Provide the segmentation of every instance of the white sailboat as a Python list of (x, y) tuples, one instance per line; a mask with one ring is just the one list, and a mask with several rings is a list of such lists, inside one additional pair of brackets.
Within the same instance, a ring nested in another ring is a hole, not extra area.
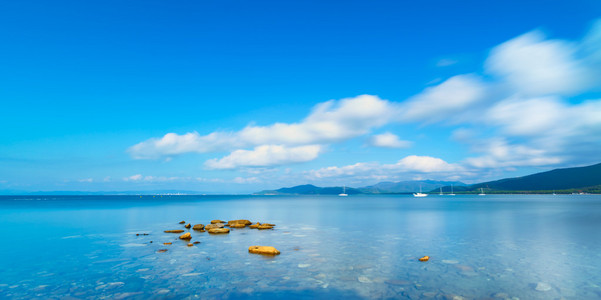
[(420, 192), (418, 193), (414, 193), (413, 196), (416, 197), (424, 197), (428, 196), (428, 194), (422, 193), (422, 188), (420, 184)]
[(346, 195), (345, 186), (343, 186), (343, 187), (343, 192), (338, 195), (338, 196), (345, 197), (349, 195), (347, 193)]
[(439, 195), (442, 195), (440, 196), (444, 195), (442, 191), (442, 187), (440, 187), (440, 191)]
[(455, 196), (454, 192), (453, 191), (453, 185), (451, 185), (451, 193), (447, 195)]
[(486, 195), (483, 191), (483, 188), (481, 188), (481, 193), (477, 195), (481, 196), (485, 196)]

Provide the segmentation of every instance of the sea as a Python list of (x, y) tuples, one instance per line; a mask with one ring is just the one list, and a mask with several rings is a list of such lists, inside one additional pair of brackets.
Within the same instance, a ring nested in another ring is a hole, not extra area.
[[(430, 195), (424, 198), (415, 198), (409, 195), (293, 196), (162, 196), (0, 196), (0, 299), (454, 299), (601, 299), (601, 195)], [(273, 229), (231, 229), (229, 234), (216, 235), (186, 229), (183, 224), (207, 224), (216, 219), (225, 221), (239, 219), (277, 224)], [(276, 247), (282, 254), (271, 256), (249, 253), (248, 248), (255, 245)], [(193, 245), (178, 239), (179, 235), (163, 231), (181, 229), (191, 232)], [(419, 261), (426, 255), (429, 261)]]

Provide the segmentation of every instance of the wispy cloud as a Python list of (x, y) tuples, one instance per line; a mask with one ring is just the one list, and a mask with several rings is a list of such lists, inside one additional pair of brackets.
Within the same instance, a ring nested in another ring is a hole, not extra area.
[(413, 142), (402, 140), (396, 135), (389, 132), (386, 133), (375, 135), (370, 138), (369, 143), (370, 145), (375, 147), (394, 148), (407, 148), (411, 147), (412, 143)]
[[(384, 126), (415, 126), (418, 130), (427, 125), (447, 129), (453, 141), (465, 144), (472, 154), (454, 163), (448, 163), (441, 159), (427, 156), (408, 156), (393, 164), (363, 162), (344, 166), (334, 166), (307, 172), (318, 178), (367, 174), (382, 176), (406, 172), (443, 174), (456, 172), (468, 176), (478, 169), (554, 165), (584, 161), (599, 161), (601, 144), (601, 99), (581, 100), (583, 93), (601, 91), (601, 21), (596, 23), (588, 34), (580, 41), (549, 39), (539, 30), (529, 32), (494, 47), (482, 65), (483, 72), (476, 70), (468, 74), (457, 74), (403, 101), (394, 102), (369, 95), (317, 103), (305, 118), (295, 123), (276, 123), (264, 126), (250, 125), (238, 131), (227, 132), (217, 131), (204, 135), (194, 132), (183, 134), (170, 133), (138, 143), (127, 150), (135, 159), (156, 159), (187, 153), (230, 153), (224, 157), (207, 160), (204, 165), (210, 169), (233, 169), (271, 167), (315, 160), (325, 148), (357, 137), (369, 135), (375, 130)], [(369, 137), (369, 145), (377, 147), (407, 148), (411, 144), (393, 133), (387, 132)], [(451, 62), (440, 61), (443, 65)]]
[(288, 147), (280, 145), (264, 145), (255, 147), (253, 150), (236, 150), (229, 155), (219, 159), (212, 159), (205, 162), (205, 166), (210, 169), (233, 169), (243, 167), (264, 167), (287, 164), (304, 162), (314, 160), (322, 150), (322, 146), (318, 145), (312, 145), (292, 147)]

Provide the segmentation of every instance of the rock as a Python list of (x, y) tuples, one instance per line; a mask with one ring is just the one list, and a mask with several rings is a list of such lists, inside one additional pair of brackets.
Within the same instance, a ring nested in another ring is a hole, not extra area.
[(420, 261), (424, 262), (429, 260), (429, 256), (425, 256), (420, 258), (419, 257), (419, 261)]
[(182, 233), (185, 231), (183, 230), (166, 230), (163, 232), (168, 233)]
[(140, 233), (142, 234), (139, 233), (135, 235), (137, 236), (141, 236), (139, 235), (146, 236), (150, 234), (146, 233)]
[(256, 228), (260, 230), (267, 229), (273, 229), (273, 226), (270, 226), (262, 224), (263, 225), (260, 225)]
[(161, 249), (157, 250), (157, 253), (163, 253), (168, 251), (168, 249)]
[(280, 253), (280, 251), (275, 248), (271, 246), (250, 246), (248, 251), (251, 253), (261, 254), (268, 255), (279, 255)]
[(396, 280), (392, 279), (394, 280), (388, 280), (384, 281), (388, 284), (393, 285), (401, 285), (399, 286), (406, 285), (410, 285), (411, 283), (410, 281), (404, 280)]
[(442, 263), (449, 264), (457, 264), (460, 263), (456, 260), (442, 260)]
[(232, 228), (245, 228), (246, 226), (245, 224), (237, 223), (233, 223), (235, 224), (230, 224), (229, 227)]
[(226, 223), (224, 221), (220, 220), (212, 220), (211, 223), (211, 224)]
[(225, 234), (230, 232), (231, 231), (227, 228), (213, 228), (208, 230), (208, 232), (211, 234)]
[(213, 224), (209, 224), (205, 226), (205, 229), (208, 230), (216, 228), (223, 228), (224, 226), (224, 224), (222, 223), (217, 223)]
[(248, 227), (252, 229), (257, 229), (261, 224), (257, 222), (256, 224), (253, 224)]
[(185, 224), (185, 221), (180, 221), (179, 224)]
[(202, 224), (197, 224), (193, 226), (192, 229), (195, 230), (199, 230), (197, 231), (203, 230), (205, 226)]
[(422, 293), (422, 296), (426, 298), (433, 298), (437, 296), (437, 293), (435, 292), (426, 292)]
[(248, 220), (241, 219), (239, 220), (232, 220), (227, 222), (227, 223), (230, 227), (234, 224), (235, 224), (251, 225), (252, 223), (252, 222)]
[(368, 277), (364, 276), (359, 276), (358, 279), (359, 282), (364, 283), (370, 283), (372, 282)]
[(194, 241), (196, 242), (193, 242), (193, 244), (199, 244), (202, 242), (198, 241)]
[(191, 247), (195, 244), (191, 243), (188, 243), (187, 246), (189, 247)]
[(189, 240), (191, 239), (191, 235), (188, 231), (188, 233), (186, 233), (180, 236), (179, 238), (183, 240)]
[(185, 224), (185, 228), (190, 229), (191, 228), (191, 224), (189, 222), (186, 226)]
[(261, 225), (272, 226), (272, 227), (277, 225), (269, 223), (264, 223)]
[(509, 295), (506, 293), (495, 293), (493, 296), (493, 298), (500, 298), (504, 299), (509, 298)]
[(164, 245), (170, 245), (173, 243), (169, 242), (165, 242), (165, 243), (162, 244)]
[(545, 292), (551, 290), (552, 288), (549, 284), (542, 282), (538, 282), (535, 288), (535, 290)]

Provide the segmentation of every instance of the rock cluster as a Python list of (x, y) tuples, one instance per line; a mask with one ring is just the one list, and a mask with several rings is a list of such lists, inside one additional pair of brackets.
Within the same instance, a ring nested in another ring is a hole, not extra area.
[[(179, 224), (185, 224), (184, 228), (202, 232), (208, 231), (211, 234), (226, 234), (230, 233), (230, 228), (235, 229), (246, 228), (247, 226), (252, 229), (257, 229), (261, 230), (266, 229), (273, 229), (276, 224), (266, 223), (261, 223), (257, 222), (253, 224), (250, 220), (243, 219), (224, 221), (216, 219), (211, 221), (210, 224), (205, 225), (203, 224), (197, 224), (193, 225), (184, 221), (179, 222)], [(276, 248), (269, 246), (249, 246), (249, 252), (252, 253), (268, 255), (277, 255), (281, 253)], [(188, 232), (182, 229), (176, 229), (172, 230), (164, 230), (165, 233), (184, 233), (178, 237), (181, 240), (187, 241), (187, 246), (191, 247), (201, 242), (197, 241), (191, 243), (192, 235), (190, 231)], [(156, 252), (161, 253), (168, 251), (167, 249), (160, 249)], [(172, 245), (172, 242), (164, 242), (163, 245)], [(148, 235), (146, 234), (136, 234), (139, 235)]]
[(424, 262), (429, 260), (429, 256), (425, 256), (420, 258), (419, 257), (419, 261), (420, 261)]

